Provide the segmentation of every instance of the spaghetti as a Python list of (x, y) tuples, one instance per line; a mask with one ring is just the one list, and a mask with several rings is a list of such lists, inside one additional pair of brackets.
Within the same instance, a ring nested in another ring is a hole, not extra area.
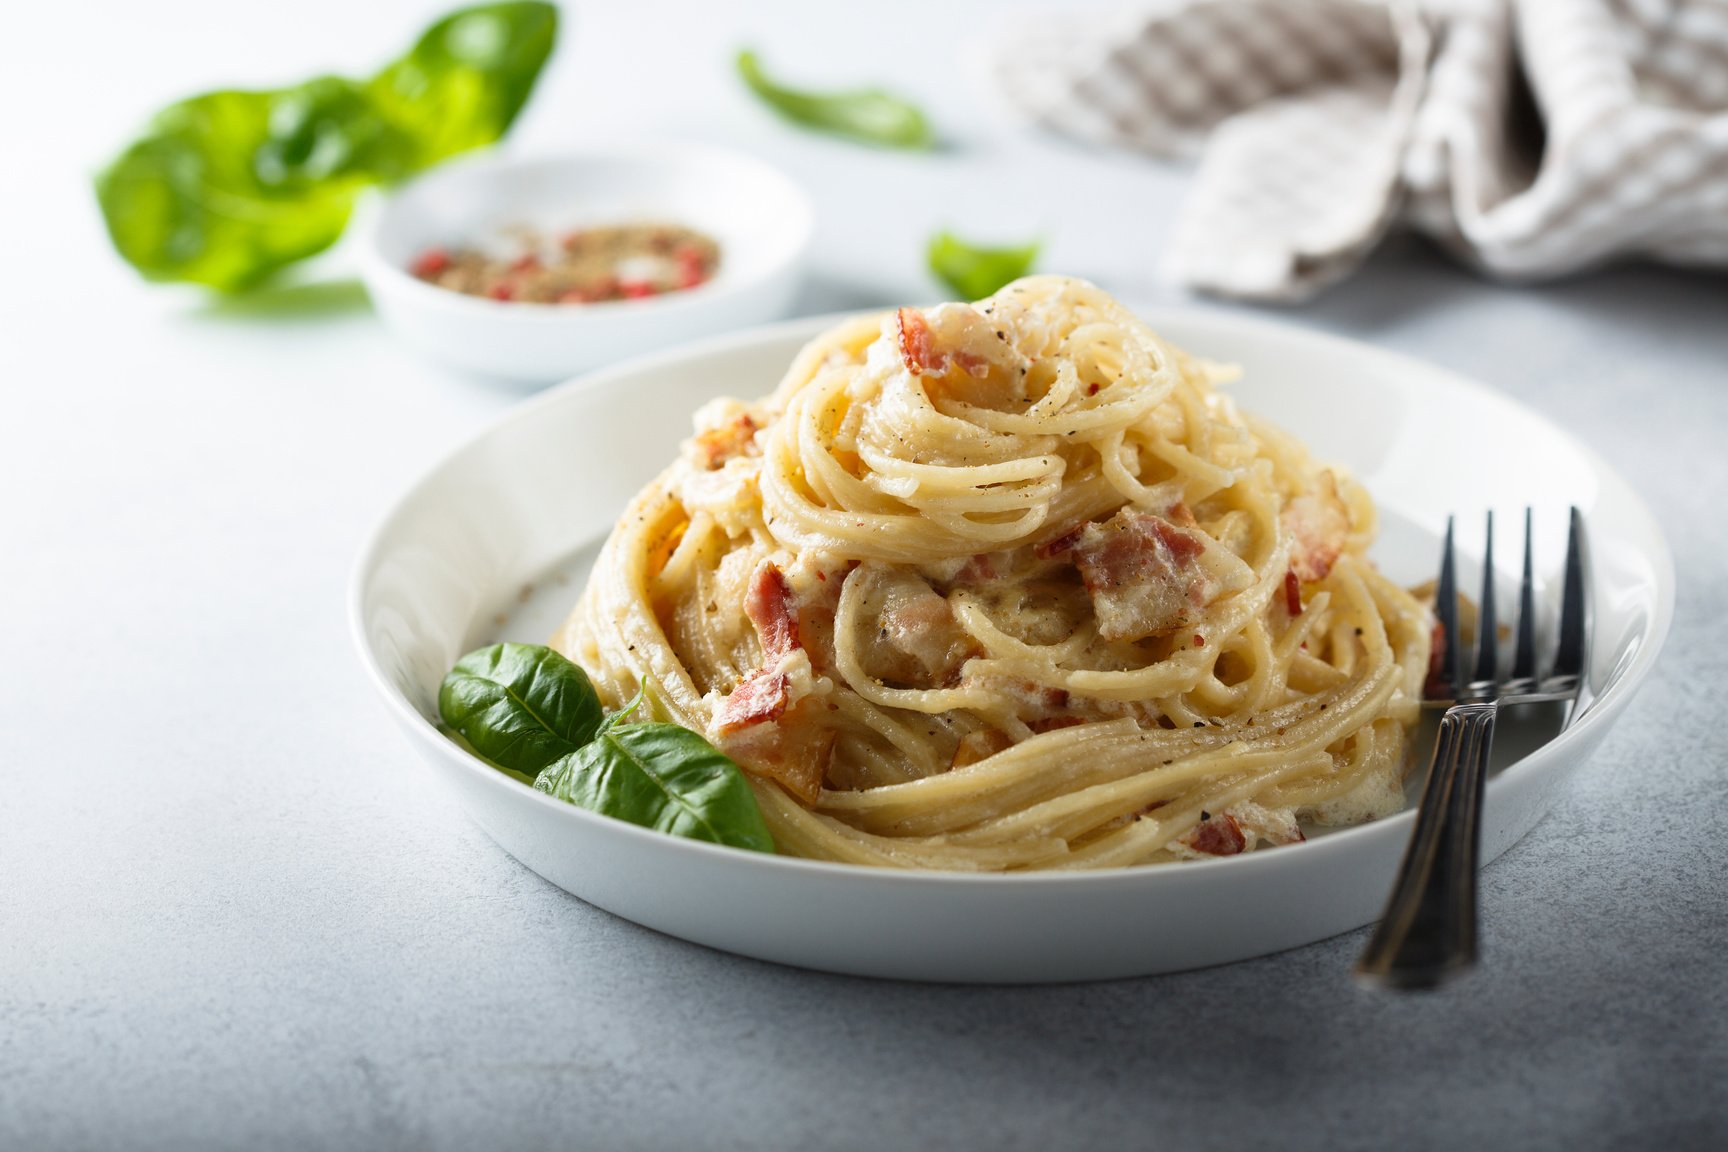
[(805, 347), (774, 394), (754, 404), (721, 399), (703, 408), (679, 459), (636, 497), (605, 546), (582, 600), (553, 643), (584, 666), (613, 707), (645, 685), (659, 715), (702, 732), (746, 768), (781, 852), (860, 864), (975, 870), (1107, 867), (1224, 854), (1303, 839), (1302, 825), (1359, 822), (1401, 808), (1406, 728), (1415, 720), (1429, 653), (1430, 613), (1366, 559), (1375, 513), (1364, 489), (1339, 472), (1318, 467), (1292, 438), (1242, 415), (1218, 387), (1226, 371), (1169, 346), (1108, 295), (1081, 280), (1035, 276), (984, 300), (848, 321)]

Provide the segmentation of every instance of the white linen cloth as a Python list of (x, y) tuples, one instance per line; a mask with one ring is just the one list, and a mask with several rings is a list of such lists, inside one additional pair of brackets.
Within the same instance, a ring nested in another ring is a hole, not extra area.
[(1038, 16), (1010, 26), (989, 45), (990, 74), (1010, 105), (1049, 129), (1087, 141), (1165, 156), (1200, 151), (1198, 171), (1164, 258), (1167, 275), (1197, 289), (1249, 298), (1299, 300), (1353, 270), (1388, 230), (1402, 222), (1434, 236), (1475, 266), (1500, 278), (1524, 280), (1564, 275), (1620, 256), (1640, 255), (1681, 264), (1728, 264), (1728, 0), (1393, 0), (1172, 0), (1155, 9), (1117, 16)]

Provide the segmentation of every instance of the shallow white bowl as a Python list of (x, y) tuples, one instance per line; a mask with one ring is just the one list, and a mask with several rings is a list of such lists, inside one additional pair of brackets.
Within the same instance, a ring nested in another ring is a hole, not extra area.
[[(1378, 915), (1411, 826), (1410, 813), (1277, 849), (1212, 861), (1083, 874), (984, 876), (878, 870), (753, 854), (658, 834), (541, 796), (464, 753), (434, 728), (438, 682), (462, 652), (496, 639), (543, 640), (575, 600), (589, 559), (629, 497), (671, 458), (697, 404), (717, 394), (757, 397), (771, 389), (798, 347), (828, 323), (818, 318), (733, 336), (579, 379), (520, 406), (423, 477), (387, 515), (361, 557), (352, 586), (352, 622), (365, 666), (414, 746), (486, 832), (528, 867), (585, 900), (645, 925), (722, 949), (796, 965), (876, 976), (970, 982), (1046, 982), (1148, 974), (1231, 961), (1303, 944), (1368, 923)], [(1484, 860), (1493, 860), (1544, 815), (1559, 785), (1596, 745), (1651, 667), (1673, 614), (1674, 577), (1667, 547), (1648, 510), (1600, 458), (1530, 411), (1487, 389), (1424, 364), (1343, 340), (1239, 318), (1149, 312), (1154, 328), (1201, 355), (1242, 363), (1245, 378), (1231, 388), (1246, 406), (1303, 436), (1322, 458), (1346, 463), (1370, 487), (1383, 512), (1377, 558), (1395, 578), (1413, 582), (1433, 573), (1446, 514), (1496, 508), (1509, 530), (1498, 553), (1517, 560), (1518, 509), (1536, 506), (1542, 611), (1554, 614), (1568, 504), (1588, 516), (1594, 564), (1593, 707), (1561, 737), (1520, 751), (1505, 724), (1500, 744), (1515, 761), (1491, 779), (1485, 811)]]
[[(556, 157), (520, 160), (487, 155), (441, 167), (403, 188), (384, 205), (361, 247), (362, 274), (380, 316), (399, 337), (430, 358), (473, 372), (529, 382), (547, 382), (630, 356), (773, 319), (786, 313), (798, 284), (814, 223), (809, 203), (799, 188), (779, 172), (743, 155), (689, 145), (646, 145)], [(406, 270), (427, 248), (503, 244), (509, 229), (525, 226), (552, 236), (578, 227), (641, 221), (672, 222), (695, 228), (719, 242), (722, 260), (715, 278), (695, 288), (642, 299), (571, 305), (504, 302), (474, 297), (424, 283)]]

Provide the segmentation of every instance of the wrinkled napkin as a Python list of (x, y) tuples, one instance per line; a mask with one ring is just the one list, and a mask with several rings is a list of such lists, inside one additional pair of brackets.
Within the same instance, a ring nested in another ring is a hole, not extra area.
[(1677, 264), (1728, 265), (1728, 0), (1175, 0), (1137, 14), (1040, 16), (1010, 26), (991, 43), (987, 60), (995, 85), (1013, 108), (1048, 129), (1083, 140), (1163, 156), (1199, 153), (1198, 169), (1164, 257), (1167, 275), (1199, 290), (1257, 299), (1301, 300), (1352, 271), (1390, 229), (1405, 224), (1428, 234), (1486, 273), (1515, 281), (1560, 276), (1622, 256), (1640, 255)]

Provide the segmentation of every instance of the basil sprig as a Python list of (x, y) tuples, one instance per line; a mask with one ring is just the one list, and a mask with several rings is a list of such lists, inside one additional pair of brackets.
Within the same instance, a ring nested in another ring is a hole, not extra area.
[(753, 50), (741, 50), (735, 62), (740, 75), (752, 92), (784, 118), (801, 126), (867, 143), (895, 148), (921, 150), (931, 148), (936, 140), (923, 112), (911, 102), (881, 89), (874, 88), (825, 93), (796, 90), (768, 78)]
[(531, 780), (544, 769), (588, 744), (599, 731), (605, 715), (599, 700), (585, 672), (556, 651), (542, 646), (506, 643), (479, 649), (463, 657), (445, 677), (439, 693), (439, 710), (447, 726), (460, 734), (480, 757)]
[(970, 244), (944, 230), (932, 238), (927, 248), (927, 262), (931, 272), (963, 300), (976, 300), (990, 295), (1029, 272), (1040, 251), (1039, 242), (1017, 247), (990, 248)]
[(208, 92), (170, 105), (96, 177), (96, 193), (110, 238), (118, 252), (149, 280), (194, 282), (229, 292), (254, 285), (287, 265), (328, 248), (341, 236), (363, 189), (400, 180), (462, 152), (500, 139), (520, 111), (553, 48), (558, 10), (542, 0), (514, 0), (458, 10), (431, 26), (408, 53), (366, 81), (326, 75), (281, 90)]
[(775, 848), (753, 793), (739, 766), (694, 732), (672, 723), (628, 723), (629, 707), (607, 718), (585, 672), (558, 652), (542, 646), (507, 643), (483, 648), (464, 656), (444, 679), (438, 698), (445, 724), (483, 759), (545, 793), (588, 810), (667, 833), (751, 850), (772, 852)]

